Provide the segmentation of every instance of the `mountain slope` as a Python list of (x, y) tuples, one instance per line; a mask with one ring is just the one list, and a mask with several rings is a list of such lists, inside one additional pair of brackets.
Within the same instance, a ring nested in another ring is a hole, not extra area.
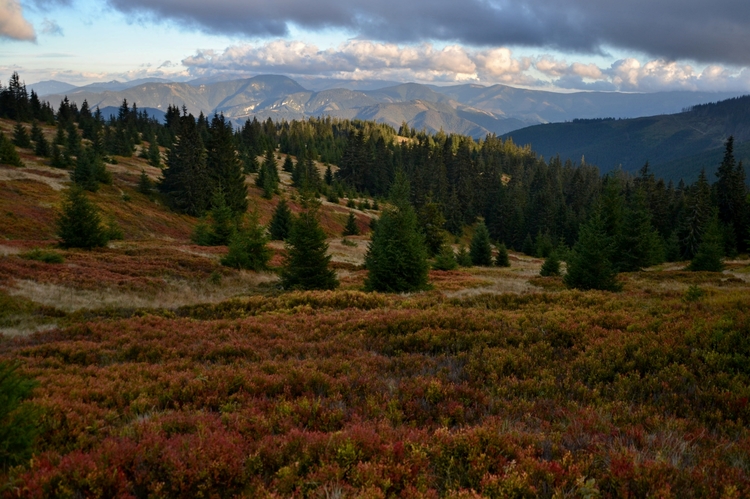
[(730, 135), (734, 136), (738, 153), (747, 154), (741, 144), (750, 141), (750, 96), (726, 100), (718, 103), (697, 106), (688, 111), (676, 114), (630, 119), (579, 120), (569, 123), (559, 123), (534, 126), (511, 132), (506, 135), (518, 144), (531, 144), (535, 151), (547, 157), (559, 154), (562, 158), (577, 161), (584, 157), (587, 162), (598, 165), (605, 172), (620, 166), (627, 171), (636, 171), (648, 160), (656, 175), (677, 181), (681, 178), (690, 181), (696, 178), (702, 166), (712, 173), (720, 161), (724, 143)]

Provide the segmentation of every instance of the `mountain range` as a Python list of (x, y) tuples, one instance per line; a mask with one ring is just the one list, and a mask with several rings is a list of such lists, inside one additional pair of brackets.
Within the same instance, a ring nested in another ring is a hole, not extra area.
[(504, 85), (485, 86), (473, 84), (446, 86), (370, 81), (312, 79), (302, 80), (305, 86), (286, 76), (262, 75), (251, 78), (226, 81), (197, 80), (189, 82), (171, 82), (159, 79), (149, 79), (126, 82), (115, 81), (76, 87), (62, 82), (48, 81), (27, 86), (55, 106), (66, 96), (80, 106), (85, 99), (92, 108), (119, 107), (124, 99), (141, 107), (165, 111), (169, 105), (185, 106), (190, 113), (222, 113), (237, 125), (249, 118), (287, 120), (327, 115), (340, 118), (373, 120), (389, 124), (397, 128), (404, 122), (418, 130), (464, 134), (479, 138), (491, 133), (501, 135), (530, 125), (579, 119), (608, 117), (627, 118), (677, 112), (694, 105), (734, 97), (737, 93), (667, 92), (647, 94), (604, 92), (583, 92), (563, 93), (515, 88)]

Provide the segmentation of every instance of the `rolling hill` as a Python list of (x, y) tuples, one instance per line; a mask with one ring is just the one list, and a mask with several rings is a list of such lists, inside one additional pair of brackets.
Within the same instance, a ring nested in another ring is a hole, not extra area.
[(711, 175), (721, 161), (726, 139), (731, 135), (735, 137), (735, 156), (746, 164), (750, 164), (750, 95), (714, 103), (696, 106), (682, 113), (627, 119), (576, 120), (572, 122), (538, 125), (510, 132), (506, 136), (518, 144), (531, 144), (534, 150), (546, 157), (560, 155), (563, 160), (568, 159), (579, 161), (584, 157), (586, 162), (597, 165), (605, 172), (621, 166), (625, 171), (636, 171), (648, 160), (656, 176), (677, 181), (682, 178), (687, 182), (694, 181), (704, 166)]

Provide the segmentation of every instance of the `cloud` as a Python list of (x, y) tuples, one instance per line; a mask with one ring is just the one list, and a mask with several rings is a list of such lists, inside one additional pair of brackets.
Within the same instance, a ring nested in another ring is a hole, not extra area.
[(58, 25), (56, 21), (45, 18), (42, 27), (41, 32), (46, 35), (52, 35), (63, 36), (63, 32), (62, 28)]
[(23, 17), (22, 9), (19, 0), (0, 0), (0, 38), (7, 38), (24, 41), (35, 41), (36, 37), (33, 26)]
[(239, 77), (268, 73), (282, 73), (293, 77), (312, 75), (348, 79), (382, 79), (425, 82), (474, 82), (484, 84), (501, 84), (571, 90), (630, 91), (644, 92), (673, 90), (732, 91), (750, 91), (750, 70), (733, 70), (717, 65), (708, 65), (701, 73), (688, 64), (658, 59), (642, 62), (632, 58), (617, 60), (608, 67), (576, 61), (568, 62), (546, 54), (535, 58), (517, 57), (506, 47), (483, 50), (472, 50), (456, 45), (450, 45), (439, 49), (430, 44), (402, 45), (361, 40), (350, 40), (334, 48), (322, 49), (301, 41), (275, 40), (258, 45), (244, 44), (229, 47), (223, 51), (201, 50), (181, 62), (193, 76), (208, 76), (220, 73), (232, 73)]
[(606, 53), (608, 47), (629, 49), (666, 59), (686, 59), (744, 65), (750, 63), (750, 52), (746, 48), (750, 33), (750, 2), (743, 0), (592, 0), (412, 0), (320, 0), (313, 2), (306, 0), (213, 0), (108, 0), (109, 5), (123, 13), (159, 20), (167, 19), (209, 32), (261, 38), (287, 36), (292, 26), (308, 30), (342, 29), (359, 38), (395, 43), (417, 43), (437, 41), (482, 47), (515, 46), (543, 47), (575, 53)]
[(211, 50), (201, 50), (181, 61), (193, 74), (202, 76), (223, 72), (232, 72), (241, 75), (268, 73), (280, 73), (296, 76), (316, 75), (350, 79), (386, 79), (404, 81), (439, 82), (464, 82), (468, 81), (500, 83), (519, 85), (532, 85), (538, 82), (526, 73), (532, 63), (529, 58), (515, 58), (508, 48), (500, 48), (481, 51), (467, 49), (454, 44), (439, 49), (430, 44), (401, 46), (396, 44), (375, 42), (366, 40), (350, 40), (334, 48), (322, 50), (314, 45), (299, 41), (276, 40), (257, 46), (248, 44), (229, 47), (221, 53)]

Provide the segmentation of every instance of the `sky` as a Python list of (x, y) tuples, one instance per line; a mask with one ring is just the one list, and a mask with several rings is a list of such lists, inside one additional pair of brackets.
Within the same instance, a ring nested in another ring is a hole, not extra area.
[(128, 81), (152, 76), (183, 82), (204, 77), (245, 77), (261, 74), (283, 74), (300, 79), (315, 77), (445, 84), (472, 83), (484, 85), (500, 84), (557, 91), (591, 90), (645, 92), (676, 90), (750, 92), (750, 2), (743, 0), (419, 0), (0, 0), (0, 79), (4, 85), (15, 70), (27, 84), (45, 80), (58, 80), (77, 85), (100, 81)]

